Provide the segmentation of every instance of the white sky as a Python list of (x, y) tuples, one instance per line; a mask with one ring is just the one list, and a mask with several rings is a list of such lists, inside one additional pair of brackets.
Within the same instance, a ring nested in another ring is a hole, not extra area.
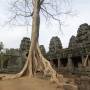
[[(62, 31), (59, 30), (59, 27), (57, 23), (52, 22), (52, 24), (49, 24), (49, 21), (46, 25), (44, 21), (41, 21), (40, 33), (40, 37), (39, 38), (40, 44), (43, 44), (48, 51), (48, 49), (50, 40), (52, 37), (53, 36), (58, 36), (61, 40), (62, 44), (64, 48), (68, 47), (69, 40), (72, 35), (76, 35), (77, 33), (78, 28), (80, 24), (85, 23), (86, 23), (90, 24), (90, 0), (72, 0), (72, 7), (74, 11), (75, 9), (75, 12), (73, 12), (78, 14), (74, 16), (67, 16), (67, 17), (63, 26), (62, 27)], [(3, 41), (4, 45), (4, 48), (19, 48), (20, 43), (22, 38), (25, 36), (31, 37), (31, 28), (29, 28), (28, 32), (26, 28), (27, 27), (15, 27), (7, 26), (5, 27), (0, 27), (0, 41)], [(6, 8), (8, 7), (7, 2), (7, 0), (0, 0), (0, 25), (2, 25), (2, 23), (6, 20), (8, 12), (5, 10), (9, 10)], [(62, 33), (63, 31), (63, 35)]]

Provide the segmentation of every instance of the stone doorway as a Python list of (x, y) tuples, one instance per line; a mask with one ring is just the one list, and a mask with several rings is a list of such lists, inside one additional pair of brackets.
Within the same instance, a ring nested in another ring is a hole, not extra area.
[(62, 58), (64, 59), (60, 59), (61, 65), (62, 67), (66, 67), (68, 62), (68, 59), (66, 58)]
[(53, 59), (53, 63), (54, 67), (58, 68), (58, 59)]
[(72, 63), (75, 68), (78, 68), (79, 64), (82, 64), (82, 58), (79, 56), (75, 57), (72, 57)]

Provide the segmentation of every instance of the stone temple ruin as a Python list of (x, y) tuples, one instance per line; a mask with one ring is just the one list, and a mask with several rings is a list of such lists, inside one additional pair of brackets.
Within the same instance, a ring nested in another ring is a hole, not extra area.
[(18, 49), (7, 49), (5, 53), (1, 53), (0, 56), (0, 73), (16, 73), (20, 71), (23, 67), (25, 63), (26, 60), (25, 55), (26, 57), (29, 51), (30, 44), (31, 42), (30, 43), (30, 38), (24, 37), (21, 41), (20, 48)]
[[(62, 47), (58, 48), (58, 47), (55, 47), (58, 45), (53, 46), (54, 44), (52, 43), (58, 44), (57, 42), (57, 38), (55, 41), (53, 36), (52, 40), (51, 38), (52, 44), (52, 51), (50, 47), (49, 49), (49, 53), (48, 55), (50, 59), (48, 59), (52, 62), (50, 63), (54, 62), (53, 63), (56, 67), (58, 71), (65, 73), (67, 72), (69, 73), (85, 75), (90, 75), (90, 26), (88, 24), (84, 23), (85, 24), (80, 25), (80, 27), (79, 27), (77, 32), (77, 36), (72, 36), (70, 40), (68, 48), (63, 49)], [(60, 43), (59, 47), (60, 45), (61, 45)], [(51, 43), (50, 44), (51, 46)]]
[[(20, 48), (19, 49), (15, 49), (11, 48), (12, 49), (7, 49), (6, 48), (5, 53), (2, 53), (1, 51), (0, 56), (0, 73), (16, 73), (20, 71), (23, 67), (25, 63), (26, 59), (25, 57), (27, 57), (29, 52), (30, 45), (31, 43), (30, 38), (24, 37), (21, 41)], [(44, 57), (48, 57), (47, 56), (45, 49), (43, 45), (40, 45), (40, 48), (42, 53)]]
[[(58, 71), (58, 72), (65, 73), (69, 73), (82, 75), (86, 75), (90, 76), (90, 25), (89, 25), (85, 23), (81, 25), (80, 25), (78, 29), (77, 34), (76, 36), (72, 36), (69, 43), (68, 48), (64, 48), (63, 49), (62, 44), (60, 40), (56, 35), (56, 37), (52, 37), (52, 39), (50, 41), (49, 47), (49, 51), (46, 53), (45, 49), (43, 45), (40, 45), (40, 47), (41, 51), (44, 56), (45, 57), (50, 61), (54, 69)], [(19, 49), (14, 49), (6, 50), (6, 53), (1, 53), (0, 56), (0, 73), (15, 73), (19, 72), (22, 68), (26, 60), (25, 56), (28, 56), (29, 49), (30, 43), (31, 43), (29, 38), (25, 37), (24, 37), (21, 42), (20, 47)]]

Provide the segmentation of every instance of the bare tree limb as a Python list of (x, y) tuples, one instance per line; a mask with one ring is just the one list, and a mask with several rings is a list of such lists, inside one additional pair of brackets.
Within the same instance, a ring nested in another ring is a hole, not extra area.
[(44, 1), (45, 0), (40, 0), (40, 5), (42, 5)]

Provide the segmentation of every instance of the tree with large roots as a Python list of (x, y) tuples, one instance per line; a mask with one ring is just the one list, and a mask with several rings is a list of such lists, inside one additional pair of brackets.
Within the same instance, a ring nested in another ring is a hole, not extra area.
[[(56, 17), (54, 16), (59, 15), (63, 14), (59, 12), (58, 13), (58, 9), (57, 7), (58, 3), (55, 3), (58, 1), (54, 0), (56, 1), (52, 0), (32, 0), (32, 12), (29, 13), (29, 15), (27, 11), (24, 12), (26, 13), (22, 15), (22, 13), (18, 13), (16, 12), (15, 16), (14, 15), (14, 19), (16, 16), (20, 16), (19, 15), (27, 17), (32, 16), (32, 29), (31, 40), (31, 44), (28, 57), (22, 70), (18, 73), (14, 75), (8, 74), (10, 75), (6, 74), (5, 74), (1, 76), (0, 77), (3, 79), (12, 79), (20, 77), (24, 74), (26, 73), (30, 78), (36, 75), (37, 75), (37, 71), (42, 72), (43, 72), (43, 75), (46, 76), (47, 76), (47, 75), (51, 77), (51, 79), (49, 79), (53, 82), (56, 82), (58, 85), (62, 83), (62, 85), (64, 81), (63, 79), (63, 75), (58, 75), (57, 73), (52, 67), (49, 61), (45, 58), (43, 56), (40, 50), (38, 40), (39, 36), (40, 20), (40, 13), (43, 9), (44, 13), (44, 15), (46, 15), (59, 22), (60, 25), (60, 20)], [(45, 5), (48, 5), (52, 7), (52, 9), (56, 10), (56, 13), (51, 13), (53, 12), (52, 10), (50, 14), (50, 12), (48, 12)], [(19, 10), (16, 10), (20, 8), (17, 8), (17, 2), (20, 0), (18, 0), (14, 3), (13, 7), (14, 5), (15, 10), (18, 11)], [(24, 0), (25, 2), (25, 7), (26, 5), (29, 9), (28, 2), (31, 0)], [(68, 11), (67, 13), (69, 13)], [(46, 1), (48, 2), (45, 2)]]

